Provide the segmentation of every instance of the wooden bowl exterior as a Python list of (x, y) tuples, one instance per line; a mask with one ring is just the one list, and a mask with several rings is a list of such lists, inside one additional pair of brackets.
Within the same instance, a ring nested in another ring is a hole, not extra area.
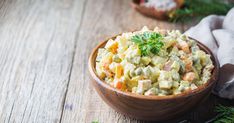
[[(156, 9), (152, 7), (148, 8), (150, 7), (147, 7), (140, 5), (140, 0), (132, 0), (131, 6), (136, 10), (142, 14), (150, 17), (156, 18), (161, 20), (165, 20), (168, 19), (167, 13), (170, 12), (168, 11), (164, 11), (156, 10)], [(173, 0), (176, 2), (177, 6), (174, 8), (173, 8), (170, 10), (171, 11), (181, 7), (182, 5), (183, 7), (184, 1), (185, 0)]]
[[(202, 50), (211, 55), (211, 58), (215, 67), (213, 71), (211, 79), (204, 85), (197, 88), (197, 89), (185, 92), (181, 94), (176, 95), (164, 96), (149, 96), (139, 95), (128, 92), (124, 92), (114, 88), (107, 84), (102, 80), (98, 77), (95, 71), (95, 61), (97, 54), (97, 50), (105, 45), (107, 41), (104, 41), (95, 48), (90, 56), (89, 61), (89, 70), (91, 75), (92, 81), (93, 86), (104, 101), (116, 111), (133, 118), (144, 120), (159, 121), (171, 119), (181, 115), (192, 109), (209, 96), (217, 80), (219, 68), (219, 64), (214, 56), (208, 48), (202, 44), (198, 42), (198, 45)], [(116, 36), (112, 38), (113, 40)]]

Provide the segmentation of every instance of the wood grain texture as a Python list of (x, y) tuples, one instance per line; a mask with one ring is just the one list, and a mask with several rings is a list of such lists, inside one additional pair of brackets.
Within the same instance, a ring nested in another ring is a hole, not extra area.
[(9, 0), (5, 1), (1, 1), (0, 18), (0, 100), (0, 123), (11, 123), (15, 122), (20, 123), (31, 123), (35, 122), (42, 123), (46, 123), (59, 122), (62, 112), (66, 92), (73, 60), (73, 56), (75, 47), (76, 32), (79, 28), (83, 7), (84, 1), (62, 0), (37, 0), (32, 1), (28, 0)]
[[(81, 26), (78, 39), (77, 44), (70, 82), (69, 84), (67, 96), (65, 103), (63, 115), (62, 122), (77, 122), (82, 123), (84, 122), (89, 123), (96, 120), (102, 123), (144, 123), (148, 121), (144, 121), (136, 120), (120, 114), (116, 112), (106, 105), (97, 94), (91, 85), (87, 65), (88, 61), (88, 57), (90, 54), (92, 49), (101, 41), (116, 34), (120, 33), (124, 31), (131, 31), (135, 29), (140, 29), (142, 26), (146, 25), (152, 28), (156, 26), (167, 29), (178, 29), (183, 31), (189, 27), (181, 24), (174, 24), (145, 17), (130, 8), (130, 0), (101, 0), (97, 2), (93, 0), (88, 0), (85, 8), (84, 17)], [(218, 104), (220, 99), (214, 96), (210, 96), (207, 101), (203, 102), (202, 106), (195, 109), (191, 113), (187, 113), (184, 117), (180, 117), (174, 120), (167, 122), (178, 122), (182, 121), (186, 123), (187, 122), (203, 122), (209, 119), (215, 115), (213, 111), (215, 105)], [(233, 102), (222, 100), (226, 104), (230, 104)], [(196, 24), (191, 22), (190, 26)]]
[(143, 16), (130, 8), (130, 1), (124, 0), (100, 0), (96, 3), (95, 0), (88, 0), (85, 9), (84, 17), (81, 26), (79, 34), (73, 67), (66, 100), (65, 102), (64, 113), (62, 118), (62, 122), (76, 122), (81, 123), (85, 122), (89, 123), (93, 121), (93, 120), (97, 120), (101, 123), (110, 123), (115, 122), (120, 123), (139, 122), (143, 122), (141, 121), (135, 120), (124, 116), (114, 111), (103, 102), (94, 90), (91, 85), (87, 65), (88, 61), (88, 57), (90, 54), (92, 49), (101, 41), (116, 34), (120, 33), (123, 31), (130, 31), (135, 29), (139, 29), (143, 26), (146, 25), (152, 28), (156, 26), (161, 28), (172, 29), (182, 29), (182, 27), (179, 23), (178, 25), (149, 18)]
[[(89, 123), (94, 120), (98, 120), (101, 123), (145, 123), (146, 121), (136, 120), (117, 113), (104, 103), (91, 86), (87, 67), (88, 57), (92, 49), (101, 41), (107, 38), (124, 31), (131, 31), (135, 29), (139, 29), (143, 26), (146, 25), (152, 28), (156, 26), (166, 29), (178, 29), (183, 31), (196, 23), (192, 22), (189, 24), (174, 24), (145, 17), (130, 8), (130, 0), (30, 0), (0, 0), (0, 123), (32, 123), (36, 122), (41, 123), (51, 123), (55, 122), (70, 123)], [(190, 122), (204, 122), (216, 114), (212, 111), (216, 104), (234, 105), (234, 101), (224, 100), (214, 96), (210, 96), (209, 99), (200, 106), (184, 116), (170, 122), (186, 121), (183, 123)]]

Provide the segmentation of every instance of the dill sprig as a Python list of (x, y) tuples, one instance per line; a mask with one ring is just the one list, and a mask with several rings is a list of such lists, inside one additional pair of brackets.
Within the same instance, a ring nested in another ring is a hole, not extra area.
[(170, 21), (175, 22), (184, 22), (189, 20), (193, 18), (191, 17), (196, 17), (201, 18), (211, 14), (224, 15), (231, 9), (234, 5), (233, 3), (226, 3), (222, 0), (185, 0), (185, 3), (183, 8), (180, 8), (168, 13), (169, 19)]
[(91, 122), (93, 123), (99, 123), (99, 121), (95, 120), (93, 121)]
[(143, 34), (139, 34), (135, 35), (131, 38), (131, 42), (132, 41), (137, 44), (139, 49), (140, 49), (141, 53), (142, 56), (146, 56), (152, 54), (158, 54), (163, 45), (164, 45), (162, 41), (161, 41), (163, 37), (162, 36), (161, 34), (154, 32), (144, 32)]
[(215, 111), (219, 114), (215, 116), (215, 117), (205, 123), (234, 123), (234, 107), (228, 107), (220, 105), (218, 105), (217, 107), (216, 105)]

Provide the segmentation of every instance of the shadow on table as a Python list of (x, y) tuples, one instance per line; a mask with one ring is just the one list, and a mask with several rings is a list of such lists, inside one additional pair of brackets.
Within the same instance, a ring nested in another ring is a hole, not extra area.
[[(216, 116), (216, 113), (214, 112), (215, 106), (217, 106), (219, 104), (226, 106), (234, 106), (234, 100), (228, 100), (220, 98), (214, 95), (212, 95), (208, 97), (208, 99), (203, 102), (198, 106), (196, 107), (191, 111), (183, 116), (182, 116), (179, 118), (166, 121), (161, 122), (164, 123), (204, 123), (209, 120)], [(154, 123), (156, 122), (142, 121), (142, 123)]]

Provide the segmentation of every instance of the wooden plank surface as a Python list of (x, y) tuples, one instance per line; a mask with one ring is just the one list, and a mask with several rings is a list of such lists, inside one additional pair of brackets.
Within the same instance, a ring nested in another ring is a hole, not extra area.
[(130, 31), (134, 29), (140, 29), (142, 26), (147, 25), (152, 28), (156, 26), (161, 28), (172, 29), (182, 29), (182, 25), (178, 24), (173, 24), (165, 22), (155, 20), (150, 18), (146, 18), (130, 8), (130, 1), (124, 0), (100, 0), (96, 3), (95, 0), (88, 0), (85, 9), (84, 17), (81, 26), (78, 39), (73, 68), (69, 85), (68, 90), (67, 97), (65, 102), (64, 113), (62, 118), (62, 122), (74, 122), (81, 123), (85, 122), (89, 123), (93, 121), (93, 120), (97, 120), (101, 123), (120, 123), (141, 122), (124, 116), (117, 113), (108, 107), (100, 98), (90, 84), (89, 75), (87, 65), (88, 61), (88, 57), (92, 49), (101, 41), (108, 37), (113, 36), (124, 31)]
[(76, 1), (72, 0), (52, 0), (54, 1), (46, 0), (39, 0), (35, 1), (25, 0), (11, 0), (3, 1), (1, 0), (0, 19), (0, 98), (0, 123), (11, 123), (15, 122), (20, 123), (31, 123), (35, 122), (40, 123), (46, 123), (59, 122), (62, 112), (66, 92), (72, 65), (75, 46), (76, 33), (79, 28), (84, 2), (83, 0)]
[[(152, 28), (156, 26), (166, 29), (178, 29), (182, 31), (197, 23), (192, 21), (188, 24), (174, 24), (145, 17), (130, 8), (130, 0), (35, 0), (2, 0), (0, 3), (0, 95), (0, 123), (22, 123), (31, 123), (35, 122), (42, 123), (55, 123), (59, 122), (66, 123), (90, 123), (96, 119), (101, 123), (144, 123), (148, 121), (141, 121), (129, 118), (118, 113), (113, 110), (102, 101), (90, 84), (89, 74), (87, 69), (88, 57), (91, 51), (100, 41), (119, 33), (139, 29), (143, 26), (146, 25)], [(215, 96), (210, 96), (208, 100), (204, 102), (194, 110), (177, 119), (165, 122), (178, 122), (183, 121), (183, 123), (192, 122), (203, 122), (209, 119), (215, 115), (213, 111), (215, 104), (234, 105), (234, 101), (220, 99)]]
[[(64, 111), (62, 119), (62, 122), (77, 122), (81, 123), (85, 122), (89, 123), (96, 120), (102, 123), (143, 123), (148, 121), (141, 121), (129, 118), (118, 113), (113, 110), (102, 101), (90, 84), (90, 81), (87, 66), (88, 61), (87, 60), (92, 48), (93, 48), (101, 41), (116, 34), (120, 33), (124, 31), (130, 31), (134, 29), (139, 29), (143, 26), (146, 25), (152, 28), (156, 26), (167, 29), (178, 29), (182, 31), (195, 24), (191, 22), (188, 26), (180, 24), (173, 24), (144, 17), (135, 11), (131, 9), (129, 5), (131, 1), (121, 0), (116, 1), (112, 0), (101, 0), (95, 3), (95, 0), (88, 0), (85, 10), (84, 17), (81, 26), (79, 34), (73, 68), (69, 85), (68, 90), (67, 97), (65, 102)], [(202, 103), (203, 106), (198, 107), (198, 108), (182, 117), (166, 122), (203, 122), (215, 115), (213, 111), (214, 106), (220, 101), (215, 96), (211, 96), (207, 101)], [(230, 104), (230, 101), (223, 101), (226, 103)]]

